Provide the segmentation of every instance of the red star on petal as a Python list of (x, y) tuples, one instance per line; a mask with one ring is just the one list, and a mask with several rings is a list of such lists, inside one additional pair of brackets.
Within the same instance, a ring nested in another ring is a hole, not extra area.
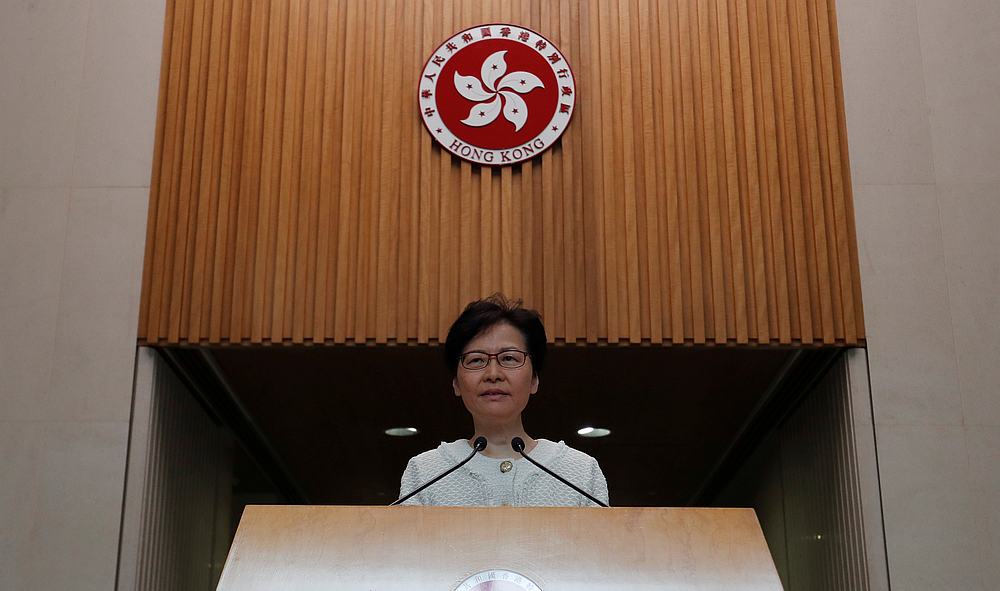
[(552, 131), (558, 131), (558, 127), (556, 126), (551, 127)]
[(441, 128), (437, 128), (436, 131), (438, 133), (442, 133), (443, 130)]

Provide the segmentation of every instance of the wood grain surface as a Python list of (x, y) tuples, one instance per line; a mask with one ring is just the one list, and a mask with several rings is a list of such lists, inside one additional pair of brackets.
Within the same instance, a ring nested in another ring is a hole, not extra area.
[(247, 506), (218, 587), (221, 591), (285, 590), (450, 591), (469, 575), (492, 569), (504, 569), (526, 576), (542, 591), (665, 589), (751, 591), (781, 591), (781, 585), (754, 512), (749, 509), (637, 508), (590, 509), (570, 508), (526, 508)]
[[(859, 345), (864, 333), (836, 27), (833, 0), (421, 0), (168, 0), (139, 332), (141, 344), (286, 343), (423, 343), (439, 341), (465, 302), (499, 290), (541, 310), (552, 341), (586, 343)], [(501, 21), (530, 27), (557, 43), (576, 73), (579, 97), (573, 121), (556, 147), (521, 165), (491, 170), (460, 161), (438, 147), (422, 127), (416, 105), (417, 80), (423, 62), (449, 34), (478, 23)]]

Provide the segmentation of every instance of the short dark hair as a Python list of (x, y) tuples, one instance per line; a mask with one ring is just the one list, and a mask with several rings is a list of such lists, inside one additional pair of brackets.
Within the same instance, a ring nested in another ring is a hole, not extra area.
[(546, 332), (539, 313), (535, 310), (524, 308), (522, 300), (511, 300), (499, 292), (488, 297), (469, 303), (450, 327), (445, 344), (446, 363), (452, 375), (456, 375), (460, 356), (469, 342), (488, 329), (505, 321), (520, 331), (525, 339), (535, 375), (540, 375), (543, 368), (547, 347)]

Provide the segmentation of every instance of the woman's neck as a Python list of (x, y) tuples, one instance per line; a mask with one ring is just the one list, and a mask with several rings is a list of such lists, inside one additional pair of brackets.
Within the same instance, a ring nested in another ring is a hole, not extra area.
[(492, 458), (509, 458), (520, 457), (520, 454), (514, 451), (511, 446), (512, 439), (519, 436), (524, 442), (526, 451), (530, 452), (534, 448), (536, 441), (525, 433), (520, 417), (518, 420), (507, 424), (485, 424), (475, 421), (475, 434), (469, 439), (470, 443), (480, 436), (487, 438), (488, 445), (482, 454)]

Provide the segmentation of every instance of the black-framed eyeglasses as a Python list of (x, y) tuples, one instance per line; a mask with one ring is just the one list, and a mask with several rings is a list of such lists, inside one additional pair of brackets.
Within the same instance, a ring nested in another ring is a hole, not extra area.
[(462, 367), (467, 370), (474, 371), (484, 370), (488, 366), (491, 359), (495, 358), (499, 366), (506, 369), (516, 369), (522, 367), (526, 362), (529, 355), (527, 352), (514, 349), (508, 349), (495, 354), (491, 354), (480, 351), (472, 351), (459, 356), (459, 361)]

